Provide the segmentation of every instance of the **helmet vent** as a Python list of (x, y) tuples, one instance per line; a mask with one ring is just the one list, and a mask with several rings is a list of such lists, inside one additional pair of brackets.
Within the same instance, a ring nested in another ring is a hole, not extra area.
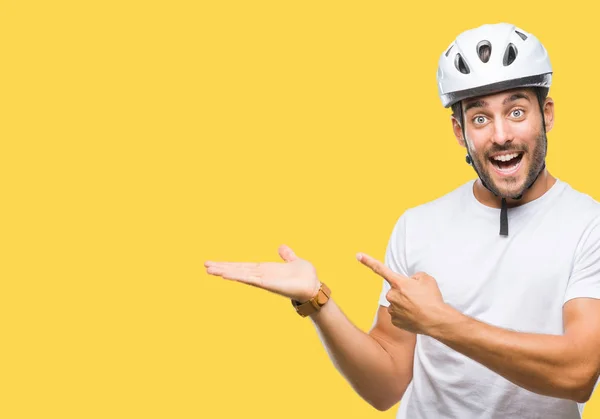
[(506, 66), (512, 64), (515, 60), (517, 56), (517, 50), (515, 46), (512, 43), (508, 45), (504, 55), (503, 61), (503, 65)]
[(477, 46), (477, 51), (478, 55), (482, 62), (486, 63), (489, 61), (491, 53), (491, 45), (489, 41), (485, 40), (480, 42)]
[(524, 34), (518, 31), (515, 31), (517, 34), (518, 35), (522, 38), (520, 39), (526, 40), (527, 38), (528, 37)]
[(453, 43), (448, 49), (445, 54), (446, 57), (448, 57), (450, 52), (454, 45)]
[(458, 70), (459, 71), (464, 74), (468, 74), (471, 72), (470, 71), (461, 55), (457, 54), (455, 58), (455, 65)]

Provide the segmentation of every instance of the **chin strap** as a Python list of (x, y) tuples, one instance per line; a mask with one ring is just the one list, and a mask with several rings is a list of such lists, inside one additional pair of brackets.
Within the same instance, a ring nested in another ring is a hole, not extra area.
[(503, 236), (508, 236), (508, 214), (507, 207), (506, 198), (502, 198), (502, 202), (500, 220), (500, 232), (499, 234)]

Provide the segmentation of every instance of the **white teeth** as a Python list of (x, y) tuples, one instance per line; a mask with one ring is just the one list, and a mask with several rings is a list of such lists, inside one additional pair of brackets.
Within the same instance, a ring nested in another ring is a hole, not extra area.
[(507, 168), (503, 168), (497, 167), (498, 170), (502, 172), (508, 173), (513, 171), (520, 163), (517, 163), (513, 165), (512, 166)]
[(520, 154), (518, 153), (514, 153), (512, 154), (502, 155), (493, 157), (494, 160), (501, 161), (505, 162), (517, 157)]

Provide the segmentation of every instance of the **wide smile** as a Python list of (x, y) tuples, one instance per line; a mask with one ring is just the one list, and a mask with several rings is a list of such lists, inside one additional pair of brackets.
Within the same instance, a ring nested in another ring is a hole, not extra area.
[(502, 155), (497, 155), (490, 158), (489, 159), (490, 162), (495, 171), (498, 175), (503, 177), (515, 175), (519, 170), (522, 164), (524, 152), (514, 152), (512, 153), (505, 153)]

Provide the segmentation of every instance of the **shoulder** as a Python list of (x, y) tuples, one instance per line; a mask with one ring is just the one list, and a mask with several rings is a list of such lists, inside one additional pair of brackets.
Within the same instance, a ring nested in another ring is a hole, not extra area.
[(600, 202), (589, 195), (576, 189), (566, 182), (565, 181), (557, 180), (562, 188), (561, 193), (562, 197), (557, 202), (558, 209), (563, 212), (564, 219), (578, 219), (586, 224), (591, 223), (596, 223), (600, 221)]
[(555, 224), (562, 227), (557, 231), (562, 231), (562, 234), (569, 234), (575, 236), (578, 241), (576, 251), (576, 255), (589, 253), (589, 249), (596, 248), (600, 251), (600, 202), (589, 195), (576, 189), (569, 184), (563, 181), (559, 181), (560, 191), (558, 198), (554, 200), (551, 213)]
[(408, 224), (420, 223), (423, 222), (430, 223), (434, 221), (454, 216), (455, 212), (463, 208), (472, 191), (474, 180), (470, 180), (451, 191), (437, 198), (430, 201), (408, 209), (402, 215)]
[(406, 209), (397, 219), (394, 226), (392, 234), (398, 237), (412, 236), (414, 240), (415, 234), (424, 239), (432, 234), (436, 234), (442, 229), (452, 224), (452, 220), (456, 218), (459, 213), (464, 213), (469, 198), (468, 194), (472, 192), (472, 186), (475, 180), (470, 180), (451, 191), (439, 197), (425, 203)]

